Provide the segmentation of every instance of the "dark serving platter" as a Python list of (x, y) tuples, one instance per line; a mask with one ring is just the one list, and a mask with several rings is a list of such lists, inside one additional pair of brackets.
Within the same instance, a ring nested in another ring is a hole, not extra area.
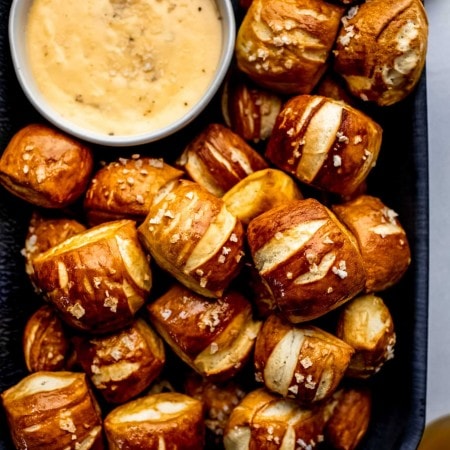
[[(368, 178), (368, 192), (382, 199), (385, 204), (396, 211), (409, 237), (412, 253), (412, 264), (406, 275), (398, 285), (382, 294), (393, 315), (397, 334), (396, 356), (370, 381), (374, 396), (374, 406), (371, 426), (361, 446), (364, 450), (417, 449), (425, 423), (428, 298), (428, 165), (426, 83), (424, 74), (415, 92), (402, 103), (386, 108), (369, 111), (384, 129), (383, 145), (377, 165)], [(22, 333), (27, 319), (40, 303), (33, 291), (24, 270), (24, 263), (21, 252), (32, 208), (0, 187), (0, 392), (17, 383), (26, 373), (21, 346)], [(25, 98), (15, 77), (10, 58), (8, 40), (8, 16), (11, 0), (0, 0), (0, 154), (16, 130), (29, 123), (43, 120)], [(216, 98), (203, 114), (180, 135), (132, 151), (162, 156), (176, 154), (202, 125), (216, 116), (218, 109)], [(0, 408), (0, 450), (13, 449), (2, 408)], [(115, 158), (119, 150), (98, 148), (99, 159)]]

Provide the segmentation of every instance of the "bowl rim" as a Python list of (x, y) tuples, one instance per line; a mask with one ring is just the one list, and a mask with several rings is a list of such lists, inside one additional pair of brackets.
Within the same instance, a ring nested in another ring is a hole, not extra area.
[(63, 117), (59, 112), (48, 103), (35, 84), (30, 70), (26, 62), (25, 20), (33, 0), (12, 0), (8, 21), (8, 35), (12, 64), (21, 89), (29, 101), (42, 117), (62, 131), (84, 141), (104, 146), (115, 147), (122, 147), (142, 145), (160, 140), (174, 134), (184, 128), (200, 115), (212, 100), (219, 90), (227, 74), (233, 58), (236, 35), (236, 23), (233, 5), (231, 0), (213, 0), (216, 4), (220, 15), (222, 27), (222, 47), (217, 68), (213, 78), (202, 97), (192, 106), (188, 112), (175, 121), (165, 126), (143, 133), (128, 135), (107, 135), (84, 128)]

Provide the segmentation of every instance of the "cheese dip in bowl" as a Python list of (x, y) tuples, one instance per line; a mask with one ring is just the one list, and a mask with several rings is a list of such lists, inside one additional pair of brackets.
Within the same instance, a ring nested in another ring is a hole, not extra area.
[(152, 142), (172, 134), (187, 125), (200, 114), (217, 92), (225, 76), (233, 56), (235, 33), (234, 13), (230, 0), (83, 0), (13, 0), (9, 22), (9, 37), (13, 62), (19, 82), (28, 98), (42, 116), (64, 131), (89, 142), (112, 146), (130, 146)]

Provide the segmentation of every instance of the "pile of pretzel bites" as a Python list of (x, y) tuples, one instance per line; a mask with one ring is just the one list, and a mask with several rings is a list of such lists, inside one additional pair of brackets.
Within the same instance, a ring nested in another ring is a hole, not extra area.
[(1, 394), (14, 444), (18, 449), (200, 449), (204, 448), (290, 450), (324, 447), (351, 450), (360, 444), (370, 423), (372, 396), (367, 381), (376, 375), (393, 356), (397, 333), (383, 293), (400, 281), (412, 261), (408, 239), (398, 214), (368, 189), (371, 169), (375, 166), (383, 141), (383, 129), (365, 108), (387, 108), (413, 93), (424, 67), (427, 43), (427, 19), (421, 0), (335, 0), (256, 0), (239, 4), (243, 19), (238, 28), (234, 63), (220, 93), (221, 119), (207, 124), (172, 159), (154, 157), (151, 145), (117, 151), (111, 161), (99, 163), (95, 148), (44, 123), (34, 123), (17, 130), (0, 157), (0, 185), (34, 208), (23, 249), (24, 267), (41, 305), (28, 320), (23, 335), (24, 362), (30, 374)]

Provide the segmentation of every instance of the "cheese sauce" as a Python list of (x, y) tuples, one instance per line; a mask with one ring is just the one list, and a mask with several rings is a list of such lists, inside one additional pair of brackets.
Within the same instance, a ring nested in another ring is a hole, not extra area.
[(39, 89), (50, 105), (66, 118), (87, 129), (107, 135), (132, 135), (163, 127), (186, 114), (202, 96), (212, 79), (220, 57), (222, 41), (222, 31), (220, 17), (214, 0), (35, 0), (30, 10), (26, 33), (28, 57)]

